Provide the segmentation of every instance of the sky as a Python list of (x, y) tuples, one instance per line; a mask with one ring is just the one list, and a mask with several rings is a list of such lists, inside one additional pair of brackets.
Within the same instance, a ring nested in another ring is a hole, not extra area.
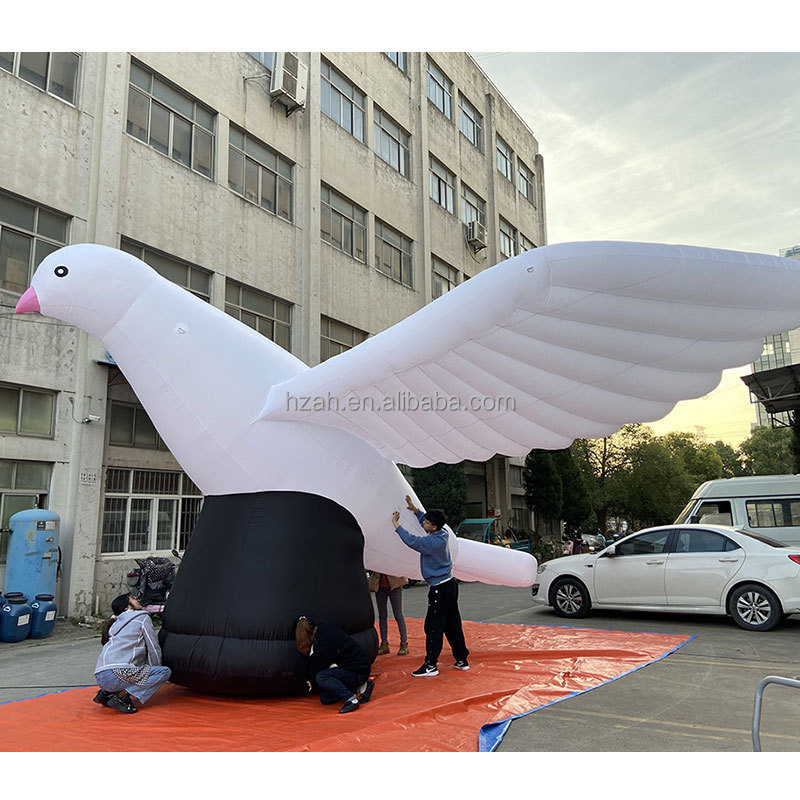
[[(548, 243), (601, 239), (686, 244), (773, 254), (800, 241), (800, 53), (529, 53), (496, 51), (472, 53), (480, 66), (533, 131), (544, 159)], [(660, 434), (675, 429), (701, 433), (709, 442), (721, 439), (735, 446), (748, 436), (756, 415), (740, 375), (750, 373), (750, 367), (726, 371), (717, 390), (703, 398), (679, 403), (670, 415), (652, 426)]]

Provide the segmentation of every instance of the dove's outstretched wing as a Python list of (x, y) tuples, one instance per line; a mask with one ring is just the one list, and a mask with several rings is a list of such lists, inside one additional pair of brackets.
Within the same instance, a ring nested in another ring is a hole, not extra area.
[(614, 242), (563, 243), (533, 250), (489, 268), (401, 322), (344, 353), (271, 388), (260, 418), (267, 420), (299, 420), (340, 428), (360, 437), (394, 461), (413, 466), (487, 459), (496, 453), (521, 457), (533, 447), (555, 449), (568, 446), (574, 438), (607, 436), (626, 423), (660, 420), (678, 401), (701, 396), (717, 386), (723, 369), (751, 362), (762, 351), (762, 336), (800, 326), (800, 262), (774, 256), (685, 246)]

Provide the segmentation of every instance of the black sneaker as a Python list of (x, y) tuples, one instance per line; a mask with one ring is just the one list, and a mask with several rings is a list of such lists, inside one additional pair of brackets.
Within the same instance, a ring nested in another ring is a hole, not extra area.
[(110, 694), (106, 703), (107, 707), (112, 708), (126, 714), (136, 713), (137, 711), (135, 706), (129, 704), (116, 694)]
[(366, 688), (364, 690), (360, 695), (359, 702), (362, 704), (369, 702), (372, 693), (374, 688), (374, 681), (368, 680), (366, 684)]
[(412, 675), (417, 677), (432, 676), (437, 676), (439, 673), (436, 665), (431, 665), (426, 662), (421, 665), (418, 669), (413, 671)]
[(461, 660), (456, 660), (452, 667), (459, 670), (466, 671), (470, 669), (468, 662), (465, 658)]
[(109, 693), (101, 689), (97, 693), (93, 699), (93, 702), (106, 706), (108, 703)]
[(343, 704), (338, 713), (341, 714), (348, 713), (353, 711), (358, 710), (360, 703), (356, 700), (348, 700)]

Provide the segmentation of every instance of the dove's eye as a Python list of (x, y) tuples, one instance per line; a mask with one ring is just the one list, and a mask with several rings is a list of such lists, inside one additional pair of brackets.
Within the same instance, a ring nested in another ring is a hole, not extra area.
[(54, 272), (57, 277), (64, 277), (68, 274), (69, 270), (66, 266), (60, 265), (55, 268)]

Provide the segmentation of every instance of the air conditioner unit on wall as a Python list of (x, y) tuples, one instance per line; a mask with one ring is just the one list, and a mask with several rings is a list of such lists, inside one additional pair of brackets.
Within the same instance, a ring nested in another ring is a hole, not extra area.
[(287, 115), (304, 106), (306, 102), (308, 67), (300, 61), (297, 53), (287, 52), (275, 52), (273, 68), (270, 83), (270, 96), (287, 107)]
[(466, 238), (468, 243), (476, 250), (484, 249), (488, 247), (488, 236), (487, 229), (477, 220), (472, 220), (467, 224)]

